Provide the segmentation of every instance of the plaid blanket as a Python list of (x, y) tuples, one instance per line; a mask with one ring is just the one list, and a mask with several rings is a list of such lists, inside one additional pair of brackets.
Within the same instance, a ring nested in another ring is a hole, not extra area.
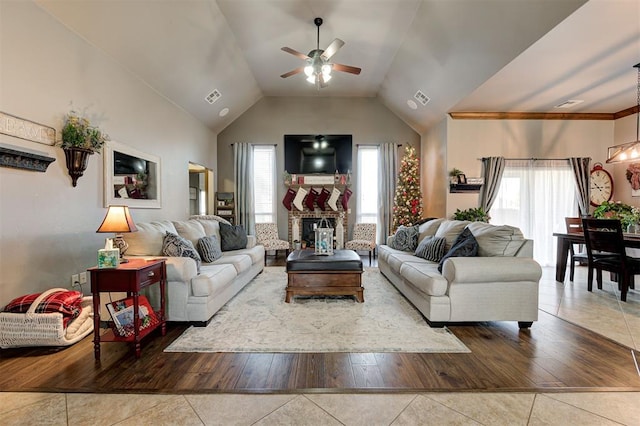
[[(58, 291), (52, 293), (43, 300), (35, 309), (35, 313), (49, 313), (60, 312), (63, 316), (63, 324), (65, 328), (70, 321), (78, 317), (81, 311), (82, 293), (78, 291)], [(29, 308), (36, 299), (42, 293), (36, 293), (19, 297), (11, 301), (3, 310), (3, 312), (20, 313), (26, 313)]]

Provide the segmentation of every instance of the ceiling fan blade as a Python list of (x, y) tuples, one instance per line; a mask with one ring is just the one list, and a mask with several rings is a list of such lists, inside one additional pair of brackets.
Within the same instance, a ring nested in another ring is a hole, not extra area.
[(326, 60), (327, 60), (331, 58), (345, 43), (345, 42), (340, 39), (336, 38), (332, 42), (327, 48), (320, 56)]
[(281, 50), (282, 50), (293, 55), (305, 60), (309, 59), (309, 56), (306, 55), (302, 53), (288, 47), (282, 47)]
[(296, 74), (300, 73), (304, 71), (304, 67), (300, 67), (281, 75), (281, 78), (286, 78)]
[(339, 71), (355, 74), (355, 75), (359, 75), (361, 71), (361, 68), (346, 65), (335, 63), (333, 63), (333, 69)]

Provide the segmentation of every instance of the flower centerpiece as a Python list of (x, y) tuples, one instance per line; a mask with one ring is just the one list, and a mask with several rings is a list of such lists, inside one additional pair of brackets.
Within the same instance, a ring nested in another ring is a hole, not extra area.
[(73, 186), (77, 186), (77, 179), (82, 176), (87, 166), (88, 156), (100, 151), (103, 146), (109, 139), (108, 135), (97, 127), (91, 125), (88, 119), (79, 115), (73, 110), (66, 115), (62, 130), (62, 140), (59, 144), (64, 151), (68, 170), (71, 177)]

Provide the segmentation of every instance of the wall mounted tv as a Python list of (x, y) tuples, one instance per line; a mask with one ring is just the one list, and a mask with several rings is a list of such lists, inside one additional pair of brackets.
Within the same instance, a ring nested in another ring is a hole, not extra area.
[(352, 135), (284, 135), (284, 150), (285, 170), (290, 173), (301, 174), (333, 174), (337, 170), (340, 174), (345, 174), (352, 169)]

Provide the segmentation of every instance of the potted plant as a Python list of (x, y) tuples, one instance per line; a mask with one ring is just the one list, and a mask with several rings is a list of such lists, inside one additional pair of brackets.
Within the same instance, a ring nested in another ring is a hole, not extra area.
[(593, 217), (597, 218), (614, 219), (620, 220), (624, 231), (635, 232), (635, 228), (638, 223), (640, 223), (640, 209), (621, 202), (606, 202), (606, 201), (594, 209)]
[(453, 217), (454, 220), (472, 221), (483, 222), (489, 223), (490, 217), (482, 208), (478, 207), (479, 208), (471, 208), (464, 210), (456, 209), (456, 212), (454, 212)]
[(455, 185), (456, 184), (458, 183), (458, 176), (464, 174), (464, 172), (456, 168), (454, 168), (449, 172), (450, 182), (450, 183)]
[(77, 179), (81, 176), (86, 169), (88, 156), (100, 151), (103, 146), (109, 139), (108, 135), (98, 128), (91, 125), (88, 119), (79, 115), (73, 110), (66, 115), (62, 130), (62, 140), (59, 146), (64, 150), (68, 170), (71, 177), (73, 186), (77, 186)]

